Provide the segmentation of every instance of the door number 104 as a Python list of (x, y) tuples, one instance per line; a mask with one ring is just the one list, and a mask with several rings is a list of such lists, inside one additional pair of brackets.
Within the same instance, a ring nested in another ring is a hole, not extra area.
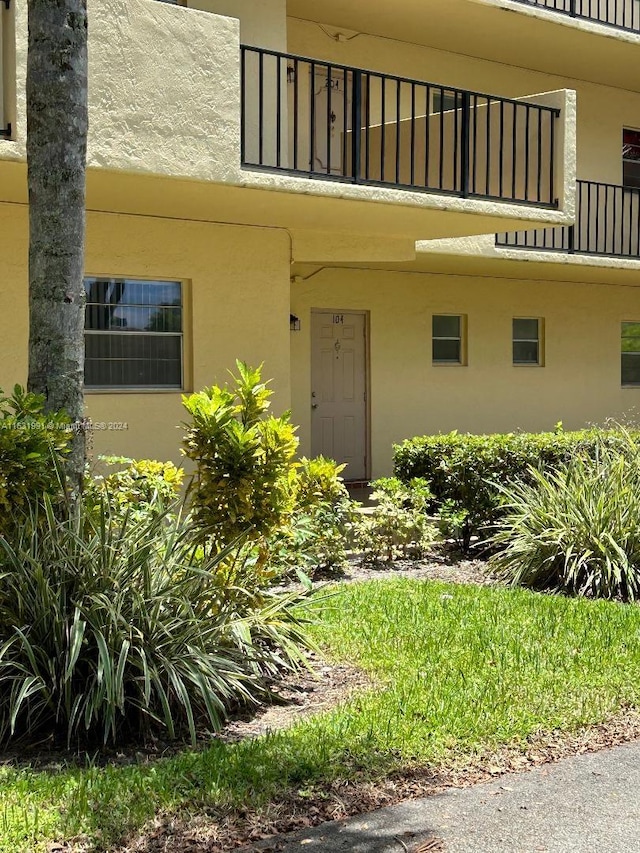
[(335, 325), (339, 325), (344, 324), (344, 315), (342, 314), (334, 314), (333, 317), (333, 324)]

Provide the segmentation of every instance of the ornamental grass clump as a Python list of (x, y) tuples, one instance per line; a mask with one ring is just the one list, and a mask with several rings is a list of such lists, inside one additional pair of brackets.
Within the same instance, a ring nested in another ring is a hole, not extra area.
[(618, 447), (602, 443), (593, 455), (580, 455), (554, 471), (530, 470), (530, 482), (516, 484), (503, 489), (506, 515), (491, 543), (499, 549), (490, 562), (491, 569), (513, 585), (609, 599), (636, 600), (640, 594), (640, 447), (636, 438), (623, 429)]
[[(231, 549), (211, 554), (195, 546), (191, 524), (179, 516), (150, 513), (142, 519), (135, 513), (114, 516), (106, 501), (97, 513), (82, 506), (61, 517), (47, 497), (20, 518), (19, 533), (9, 539), (0, 537), (0, 744), (19, 739), (67, 744), (118, 744), (154, 733), (171, 738), (187, 734), (195, 741), (199, 725), (218, 729), (229, 708), (254, 701), (264, 690), (266, 678), (302, 662), (305, 638), (302, 626), (291, 610), (295, 599), (265, 592), (241, 594), (243, 554)], [(232, 585), (225, 581), (230, 565), (234, 565)]]

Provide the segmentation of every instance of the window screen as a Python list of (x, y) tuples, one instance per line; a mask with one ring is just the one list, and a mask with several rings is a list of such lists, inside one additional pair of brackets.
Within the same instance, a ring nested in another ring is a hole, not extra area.
[(462, 315), (432, 315), (432, 358), (434, 363), (451, 363), (462, 364)]
[(541, 363), (540, 358), (540, 321), (536, 318), (513, 318), (512, 335), (513, 361), (514, 365), (530, 364), (537, 365)]
[(640, 322), (623, 322), (621, 329), (621, 381), (623, 385), (640, 385)]
[(181, 389), (183, 384), (182, 345), (183, 321), (182, 288), (180, 281), (150, 281), (114, 278), (86, 278), (85, 283), (86, 299), (85, 322), (85, 383), (88, 388), (140, 388)]

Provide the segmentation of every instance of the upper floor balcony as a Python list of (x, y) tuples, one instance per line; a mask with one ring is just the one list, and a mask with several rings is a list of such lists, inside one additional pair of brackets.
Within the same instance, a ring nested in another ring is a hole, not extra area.
[(320, 4), (313, 0), (287, 0), (287, 11), (291, 21), (320, 21), (331, 34), (340, 33), (347, 40), (354, 36), (354, 51), (372, 35), (404, 43), (409, 54), (412, 45), (425, 46), (463, 57), (472, 57), (561, 77), (607, 85), (634, 91), (640, 91), (640, 77), (629, 72), (636, 64), (640, 42), (640, 0), (393, 0), (325, 0)]
[[(403, 260), (415, 255), (415, 241), (570, 223), (573, 217), (575, 169), (575, 93), (565, 89), (512, 99), (240, 45), (240, 19), (156, 0), (89, 0), (89, 129), (87, 195), (90, 209), (289, 229), (296, 260), (324, 261), (330, 248), (338, 257), (372, 259), (390, 250)], [(12, 49), (3, 53), (4, 112), (11, 117), (10, 138), (0, 139), (0, 200), (25, 201), (27, 0), (12, 0), (1, 24)]]
[(287, 173), (327, 181), (511, 203), (553, 209), (558, 207), (556, 176), (556, 141), (560, 132), (561, 109), (532, 99), (517, 100), (440, 85), (263, 49), (242, 46), (242, 163), (245, 168)]
[(531, 6), (540, 7), (545, 10), (572, 17), (640, 34), (640, 3), (636, 0), (513, 0)]
[(513, 248), (531, 252), (553, 252), (563, 255), (583, 255), (636, 260), (640, 260), (640, 188), (578, 180), (576, 194), (576, 223), (569, 226), (496, 234), (496, 247)]

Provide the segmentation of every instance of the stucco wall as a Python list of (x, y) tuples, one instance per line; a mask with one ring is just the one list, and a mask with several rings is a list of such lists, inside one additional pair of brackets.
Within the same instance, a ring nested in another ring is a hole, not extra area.
[(285, 52), (287, 51), (286, 0), (186, 0), (184, 5), (191, 9), (195, 9), (240, 19), (240, 36), (242, 43)]
[[(246, 196), (246, 209), (226, 214), (228, 221), (274, 224), (271, 208), (284, 211), (277, 224), (293, 227), (315, 227), (308, 220), (302, 224), (298, 209), (288, 203), (301, 197), (298, 206), (308, 208), (308, 197), (366, 202), (372, 213), (343, 204), (332, 218), (337, 231), (349, 230), (352, 221), (362, 233), (364, 218), (385, 218), (384, 224), (364, 225), (370, 233), (408, 233), (393, 207), (417, 212), (421, 223), (410, 232), (418, 239), (481, 233), (502, 228), (502, 218), (518, 227), (534, 221), (567, 222), (573, 210), (548, 211), (491, 201), (465, 199), (372, 186), (309, 179), (278, 173), (240, 168), (240, 20), (205, 11), (146, 0), (89, 0), (89, 92), (90, 124), (88, 162), (90, 172), (116, 172), (164, 178), (161, 195), (165, 215), (189, 181), (196, 196), (199, 185), (251, 187), (265, 192), (261, 206)], [(0, 160), (25, 160), (25, 115), (24, 92), (27, 40), (26, 0), (13, 0), (16, 32), (17, 77), (15, 139), (0, 142)], [(279, 15), (265, 17), (265, 39), (279, 41), (281, 22)], [(93, 206), (113, 210), (130, 209), (135, 198), (124, 201), (93, 199)], [(573, 115), (566, 131), (569, 146), (573, 142)], [(266, 86), (266, 107), (273, 101), (274, 90)], [(280, 9), (276, 4), (257, 7), (267, 12)], [(223, 207), (212, 219), (224, 219), (227, 208)], [(275, 139), (275, 117), (270, 138)], [(268, 206), (269, 216), (261, 213)]]
[[(237, 180), (240, 161), (239, 110), (239, 20), (146, 0), (89, 0), (89, 127), (88, 166), (191, 177), (206, 180)], [(1, 159), (25, 159), (26, 117), (25, 90), (27, 46), (27, 0), (12, 0), (11, 14), (15, 27), (16, 68), (15, 116), (13, 140), (0, 143)]]
[[(547, 282), (348, 269), (324, 269), (307, 281), (289, 282), (290, 241), (287, 234), (278, 230), (221, 226), (138, 217), (89, 214), (86, 270), (91, 274), (183, 279), (186, 290), (186, 344), (192, 363), (192, 387), (198, 388), (224, 378), (237, 356), (254, 363), (265, 361), (264, 376), (274, 377), (276, 410), (292, 404), (294, 421), (301, 425), (302, 452), (310, 452), (310, 310), (315, 308), (368, 311), (370, 317), (371, 385), (373, 476), (389, 473), (392, 443), (413, 434), (453, 429), (477, 431), (551, 428), (560, 419), (568, 428), (621, 415), (640, 406), (640, 389), (620, 388), (620, 321), (640, 319), (640, 289), (636, 287), (562, 282)], [(180, 394), (88, 394), (88, 411), (96, 422), (127, 422), (128, 430), (95, 432), (94, 451), (179, 459)], [(27, 357), (27, 220), (25, 207), (1, 205), (0, 229), (6, 239), (0, 261), (0, 387), (25, 381)], [(468, 317), (468, 366), (432, 366), (431, 362), (431, 314), (460, 313)], [(542, 317), (545, 321), (545, 367), (514, 367), (511, 362), (511, 321), (514, 316)], [(289, 332), (287, 316), (289, 307), (301, 320), (301, 331)]]
[[(86, 267), (88, 274), (173, 279), (185, 281), (185, 344), (190, 388), (196, 389), (227, 379), (227, 370), (235, 367), (236, 357), (254, 364), (265, 362), (264, 377), (274, 377), (275, 408), (289, 407), (289, 237), (280, 231), (90, 213), (88, 220)], [(87, 395), (88, 414), (97, 422), (127, 422), (128, 428), (122, 431), (108, 430), (94, 433), (94, 453), (110, 453), (178, 460), (181, 432), (175, 427), (183, 420), (180, 393), (121, 393)], [(6, 390), (26, 380), (28, 323), (27, 246), (27, 216), (25, 207), (0, 205), (0, 233), (4, 234), (0, 264), (0, 386)]]
[[(301, 320), (301, 331), (292, 334), (292, 398), (294, 419), (301, 424), (302, 452), (309, 452), (311, 387), (309, 369), (311, 308), (370, 311), (370, 384), (372, 475), (379, 476), (391, 472), (391, 444), (413, 435), (453, 430), (480, 432), (551, 429), (560, 420), (569, 429), (633, 411), (640, 415), (640, 388), (620, 388), (620, 322), (640, 319), (640, 292), (639, 288), (576, 283), (528, 281), (328, 268), (308, 281), (292, 285), (292, 310)], [(433, 313), (458, 313), (468, 316), (468, 366), (431, 365), (431, 318)], [(545, 318), (545, 367), (512, 366), (511, 319), (518, 316)]]

